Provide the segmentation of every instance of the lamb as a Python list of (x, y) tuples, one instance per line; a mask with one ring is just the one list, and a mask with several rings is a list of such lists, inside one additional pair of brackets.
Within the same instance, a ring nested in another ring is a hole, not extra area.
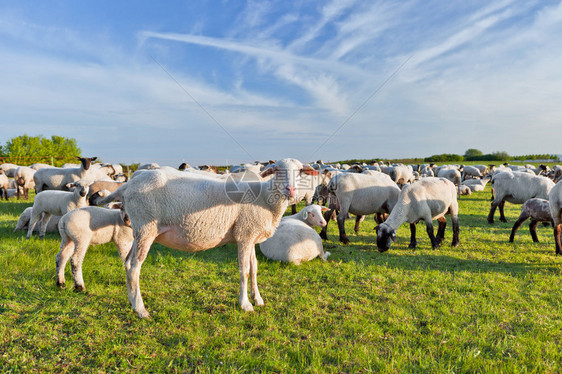
[(531, 219), (530, 226), (530, 232), (533, 242), (539, 242), (536, 232), (536, 228), (539, 222), (547, 222), (554, 225), (550, 210), (549, 201), (544, 199), (537, 198), (533, 198), (528, 200), (523, 204), (520, 215), (513, 227), (510, 236), (509, 241), (513, 243), (515, 234), (522, 224), (529, 218)]
[(324, 252), (321, 238), (313, 228), (315, 226), (325, 227), (326, 222), (322, 216), (322, 211), (328, 209), (315, 205), (311, 205), (306, 207), (296, 214), (282, 218), (282, 219), (273, 236), (263, 242), (259, 246), (261, 251), (265, 257), (274, 260), (287, 262), (297, 265), (311, 260), (319, 256), (324, 261), (326, 261), (331, 252)]
[(500, 222), (507, 222), (504, 213), (504, 206), (506, 201), (515, 204), (522, 204), (532, 198), (537, 198), (548, 199), (548, 194), (554, 185), (553, 181), (545, 177), (522, 172), (500, 173), (494, 175), (491, 182), (495, 193), (495, 197), (491, 204), (491, 208), (488, 217), (488, 221), (490, 224), (494, 223), (494, 215), (495, 211), (499, 206), (500, 214)]
[[(330, 211), (324, 215), (327, 222), (332, 215), (334, 210), (340, 210), (337, 219), (339, 231), (339, 240), (345, 244), (350, 244), (345, 231), (345, 220), (348, 214), (351, 213), (356, 215), (355, 231), (358, 232), (361, 216), (375, 213), (375, 219), (379, 224), (382, 220), (382, 214), (386, 214), (391, 212), (397, 200), (400, 193), (400, 189), (388, 176), (381, 173), (380, 175), (374, 175), (347, 173), (342, 173), (332, 178), (327, 186), (330, 193), (336, 200), (335, 204), (330, 204)], [(322, 230), (320, 234), (322, 239), (327, 239), (327, 224)]]
[[(454, 184), (445, 178), (427, 177), (409, 186), (401, 191), (397, 202), (386, 221), (375, 228), (377, 235), (377, 247), (380, 252), (387, 251), (396, 237), (396, 231), (403, 222), (410, 222), (411, 238), (409, 248), (415, 248), (417, 244), (416, 237), (416, 223), (420, 220), (424, 220), (433, 249), (438, 248), (444, 238), (446, 223), (445, 215), (450, 214), (452, 223), (453, 235), (452, 247), (459, 246), (458, 204), (456, 196), (457, 192)], [(437, 236), (434, 236), (432, 219), (436, 219), (439, 223)]]
[(553, 221), (555, 245), (555, 253), (558, 255), (562, 255), (562, 182), (558, 182), (551, 190), (549, 194), (549, 203), (550, 211)]
[(36, 171), (36, 170), (25, 166), (21, 166), (16, 169), (14, 178), (17, 186), (17, 195), (18, 201), (22, 197), (22, 193), (24, 199), (29, 199), (29, 189), (34, 188), (35, 184), (33, 177)]
[(472, 193), (472, 191), (470, 187), (466, 185), (461, 185), (458, 187), (458, 191), (459, 195), (471, 195)]
[(492, 177), (488, 174), (481, 179), (468, 179), (462, 182), (462, 186), (466, 186), (469, 187), (472, 192), (477, 191), (483, 191), (488, 182), (490, 181)]
[[(122, 201), (131, 221), (135, 240), (126, 262), (128, 298), (135, 312), (142, 318), (148, 317), (141, 295), (139, 282), (140, 270), (153, 241), (175, 249), (194, 252), (208, 249), (228, 243), (237, 243), (240, 278), (239, 302), (243, 311), (254, 311), (247, 294), (248, 282), (250, 277), (252, 296), (258, 306), (264, 305), (257, 283), (257, 262), (254, 244), (262, 242), (273, 235), (288, 205), (288, 200), (296, 195), (295, 179), (302, 173), (315, 175), (317, 171), (295, 159), (284, 159), (277, 162), (275, 167), (262, 172), (262, 178), (273, 173), (275, 177), (268, 181), (248, 182), (241, 196), (240, 186), (231, 179), (221, 180), (178, 171), (166, 170), (144, 171), (99, 202), (103, 204), (117, 200)], [(244, 199), (244, 195), (253, 195), (251, 200)]]
[(10, 183), (9, 179), (8, 178), (3, 170), (0, 170), (0, 199), (1, 199), (3, 195), (7, 201), (8, 199), (8, 191)]
[(483, 175), (482, 174), (479, 169), (474, 166), (468, 165), (464, 166), (463, 167), (462, 180), (472, 179), (476, 178), (477, 179), (481, 179)]
[(87, 195), (89, 205), (96, 205), (95, 203), (99, 195), (99, 191), (106, 190), (110, 192), (110, 193), (116, 190), (126, 182), (120, 182), (101, 180), (96, 180), (91, 184), (88, 193), (88, 197)]
[(413, 174), (413, 170), (411, 166), (408, 166), (400, 164), (395, 166), (381, 169), (386, 174), (388, 174), (395, 183), (400, 186), (404, 186), (405, 184), (414, 182), (415, 178)]
[[(27, 207), (21, 214), (17, 222), (14, 232), (21, 230), (26, 230), (29, 228), (29, 224), (31, 217), (32, 211), (32, 207)], [(46, 232), (52, 233), (53, 232), (58, 232), (58, 223), (61, 217), (53, 215), (46, 223), (45, 221), (46, 227)], [(33, 231), (38, 231), (37, 225)], [(43, 222), (40, 223), (43, 224)]]
[(113, 242), (117, 247), (119, 256), (124, 264), (133, 242), (133, 231), (127, 216), (121, 209), (121, 203), (114, 203), (111, 209), (91, 206), (75, 209), (62, 216), (58, 225), (58, 230), (62, 238), (59, 252), (56, 257), (57, 286), (62, 288), (65, 284), (64, 270), (67, 262), (70, 258), (75, 290), (80, 291), (86, 290), (82, 274), (82, 264), (89, 246)]
[(39, 232), (39, 237), (44, 238), (47, 223), (52, 215), (62, 216), (72, 210), (78, 208), (88, 205), (86, 197), (88, 192), (91, 181), (84, 180), (80, 180), (65, 186), (72, 191), (44, 191), (36, 195), (34, 200), (31, 218), (26, 238), (29, 239), (35, 226), (43, 214), (42, 223)]
[[(97, 157), (90, 158), (78, 158), (81, 162), (81, 168), (43, 168), (36, 171), (33, 177), (36, 187), (36, 193), (38, 194), (43, 191), (48, 190), (65, 190), (69, 184), (73, 183), (79, 180), (88, 178), (93, 174), (89, 171), (92, 161), (96, 161)], [(93, 180), (95, 178), (89, 178)]]

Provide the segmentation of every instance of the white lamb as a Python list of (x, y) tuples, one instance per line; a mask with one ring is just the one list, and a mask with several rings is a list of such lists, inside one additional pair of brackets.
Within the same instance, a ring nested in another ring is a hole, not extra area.
[(74, 279), (75, 289), (79, 291), (86, 290), (82, 274), (82, 264), (89, 246), (113, 242), (117, 247), (119, 256), (124, 264), (133, 242), (133, 233), (128, 216), (121, 210), (122, 204), (113, 202), (111, 209), (89, 206), (76, 209), (69, 212), (60, 219), (58, 226), (58, 230), (61, 236), (60, 252), (56, 256), (57, 285), (62, 288), (65, 283), (64, 271), (67, 261), (71, 260), (72, 275)]
[[(456, 247), (459, 243), (458, 205), (456, 188), (452, 182), (444, 178), (427, 177), (409, 186), (401, 191), (397, 202), (386, 221), (375, 228), (377, 233), (377, 246), (380, 252), (388, 250), (396, 237), (396, 230), (405, 222), (410, 223), (411, 237), (409, 248), (415, 248), (417, 244), (416, 237), (416, 223), (421, 220), (425, 221), (427, 232), (433, 248), (437, 248), (444, 238), (446, 223), (445, 215), (450, 214), (452, 223), (453, 233), (452, 247)], [(432, 222), (433, 218), (437, 220), (439, 224), (437, 236), (435, 236)]]
[(44, 237), (47, 223), (52, 215), (62, 216), (72, 210), (78, 208), (83, 207), (88, 205), (87, 198), (87, 194), (91, 181), (83, 180), (68, 184), (66, 187), (72, 191), (65, 191), (49, 190), (38, 193), (35, 197), (29, 226), (27, 234), (27, 240), (31, 237), (34, 228), (38, 221), (43, 217), (39, 233), (40, 238)]
[(289, 262), (296, 265), (312, 260), (318, 256), (324, 261), (326, 261), (331, 252), (324, 252), (323, 247), (322, 240), (318, 234), (313, 228), (315, 226), (324, 227), (326, 224), (321, 212), (328, 209), (315, 205), (311, 205), (302, 209), (299, 213), (289, 216), (283, 217), (273, 236), (268, 239), (259, 245), (260, 249), (264, 256), (270, 259), (280, 261)]
[[(31, 217), (32, 211), (32, 207), (27, 207), (21, 214), (17, 222), (14, 232), (21, 230), (26, 230), (29, 228), (29, 224)], [(46, 232), (58, 232), (58, 223), (60, 219), (60, 216), (52, 215), (49, 220), (46, 227)], [(38, 231), (36, 227), (33, 231)]]

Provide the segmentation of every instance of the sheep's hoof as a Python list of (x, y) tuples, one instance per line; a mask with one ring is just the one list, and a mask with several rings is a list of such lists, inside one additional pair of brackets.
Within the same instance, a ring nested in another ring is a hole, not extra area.
[(500, 222), (508, 223), (506, 222), (508, 222), (506, 218), (500, 218)]
[(451, 246), (454, 248), (455, 248), (459, 246), (459, 242), (453, 242)]
[(84, 285), (75, 285), (74, 290), (76, 292), (82, 292), (86, 290)]
[(246, 312), (253, 312), (254, 310), (253, 305), (248, 301), (245, 302), (241, 304), (241, 308)]
[(66, 282), (61, 282), (57, 281), (56, 283), (57, 287), (61, 288), (59, 289), (64, 289), (66, 284), (64, 283)]
[(411, 242), (408, 247), (410, 249), (415, 249), (417, 245), (417, 242)]
[(256, 299), (254, 299), (255, 301), (255, 305), (258, 306), (264, 306), (265, 304), (262, 298), (260, 297)]
[(494, 223), (494, 219), (492, 219), (488, 218), (488, 222), (489, 224), (493, 224)]
[(139, 311), (134, 311), (136, 312), (138, 317), (142, 319), (150, 319), (150, 315), (143, 307), (143, 310)]
[(340, 237), (340, 241), (345, 245), (351, 244), (350, 243), (350, 242), (348, 238), (346, 237)]

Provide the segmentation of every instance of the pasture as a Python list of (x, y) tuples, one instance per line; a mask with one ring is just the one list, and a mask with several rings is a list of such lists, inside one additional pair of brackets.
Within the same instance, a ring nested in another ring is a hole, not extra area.
[(490, 185), (484, 191), (460, 198), (460, 247), (452, 249), (449, 218), (443, 247), (433, 251), (422, 223), (418, 227), (418, 249), (408, 250), (409, 229), (406, 223), (398, 231), (398, 240), (387, 253), (378, 253), (372, 216), (363, 221), (359, 235), (353, 233), (353, 219), (345, 224), (351, 244), (345, 247), (338, 242), (337, 223), (330, 221), (326, 249), (332, 254), (326, 264), (317, 259), (297, 267), (267, 260), (257, 251), (259, 263), (258, 282), (266, 305), (247, 314), (238, 305), (239, 274), (234, 244), (194, 254), (179, 252), (154, 244), (141, 271), (141, 285), (144, 301), (153, 319), (139, 320), (127, 301), (124, 270), (113, 244), (89, 248), (83, 267), (86, 292), (74, 293), (69, 265), (66, 272), (67, 286), (62, 290), (55, 286), (55, 258), (60, 242), (59, 234), (48, 234), (45, 240), (26, 240), (24, 231), (13, 233), (17, 217), (32, 201), (0, 201), (0, 371), (5, 372), (226, 372), (366, 373), (371, 372), (560, 372), (562, 364), (562, 291), (560, 286), (562, 258), (555, 256), (551, 227), (538, 226), (539, 243), (532, 243), (526, 223), (517, 233), (514, 244), (508, 242), (510, 230), (520, 212), (520, 205), (505, 204), (508, 223), (487, 224), (486, 218), (490, 205)]

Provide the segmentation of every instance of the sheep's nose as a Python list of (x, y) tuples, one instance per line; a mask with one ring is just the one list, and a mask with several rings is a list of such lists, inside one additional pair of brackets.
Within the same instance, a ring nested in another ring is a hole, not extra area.
[(287, 188), (286, 186), (286, 190), (288, 194), (289, 199), (290, 198), (292, 198), (296, 196), (296, 187), (292, 186), (288, 186)]

